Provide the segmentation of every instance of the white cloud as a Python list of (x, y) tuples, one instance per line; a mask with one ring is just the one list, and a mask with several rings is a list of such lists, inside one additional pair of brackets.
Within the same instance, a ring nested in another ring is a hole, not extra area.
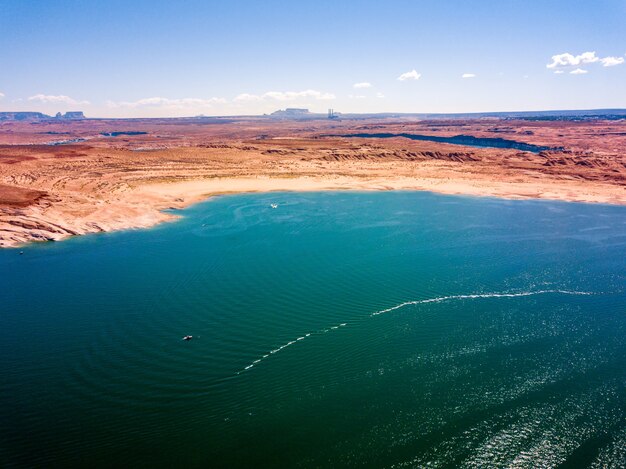
[(582, 54), (575, 56), (569, 53), (558, 54), (552, 56), (552, 62), (546, 65), (547, 68), (552, 69), (560, 67), (564, 67), (577, 66), (583, 64), (598, 62), (600, 58), (596, 56), (595, 50), (592, 52), (583, 52)]
[(576, 55), (568, 53), (559, 54), (552, 56), (552, 62), (545, 66), (549, 69), (554, 69), (555, 73), (563, 69), (576, 69), (569, 73), (577, 74), (586, 73), (586, 71), (579, 72), (575, 70), (583, 70), (579, 68), (582, 65), (594, 63), (600, 63), (605, 67), (609, 67), (619, 65), (625, 62), (623, 57), (610, 56), (604, 57), (598, 57), (595, 51), (591, 51)]
[(358, 82), (360, 83), (355, 83), (353, 86), (353, 88), (358, 89), (372, 88), (372, 84), (368, 82)]
[(28, 102), (29, 101), (44, 103), (62, 104), (73, 105), (87, 105), (91, 103), (88, 101), (79, 101), (72, 98), (68, 96), (62, 95), (50, 95), (38, 94), (28, 98)]
[(351, 94), (347, 96), (349, 97), (347, 98), (352, 99), (363, 99), (367, 97), (363, 95), (353, 95)]
[(413, 80), (419, 80), (421, 76), (420, 72), (419, 74), (414, 68), (414, 70), (401, 74), (397, 79), (400, 81)]
[(5, 96), (5, 94), (1, 92), (0, 93), (0, 99), (4, 98)]
[(234, 101), (239, 102), (253, 102), (260, 101), (262, 100), (261, 96), (254, 95), (246, 93), (242, 93), (234, 98)]
[(568, 72), (571, 74), (579, 75), (580, 74), (587, 74), (588, 72), (589, 71), (579, 68), (578, 68)]
[(379, 92), (377, 93), (376, 94), (376, 98), (383, 98), (386, 96), (383, 93)]
[(557, 74), (562, 74), (565, 72), (562, 70), (555, 70), (554, 73)]
[(288, 101), (295, 100), (303, 98), (311, 98), (317, 100), (330, 100), (335, 99), (335, 95), (314, 90), (308, 90), (297, 92), (280, 92), (272, 91), (268, 92), (263, 95), (265, 97), (275, 99), (281, 101)]
[(216, 104), (223, 104), (227, 102), (224, 98), (211, 98), (207, 99), (195, 98), (191, 98), (173, 99), (161, 97), (150, 97), (130, 102), (126, 101), (118, 102), (108, 101), (107, 106), (111, 108), (144, 108), (148, 107), (170, 109), (197, 109), (211, 107)]
[(270, 100), (279, 101), (293, 101), (306, 99), (323, 100), (332, 100), (336, 98), (334, 94), (309, 89), (309, 90), (300, 91), (296, 92), (292, 91), (283, 92), (275, 91), (270, 91), (260, 95), (256, 95), (245, 93), (241, 94), (234, 98), (234, 102), (254, 102)]
[(476, 77), (476, 75), (472, 73), (464, 73), (463, 75), (462, 73), (462, 78), (466, 79), (467, 78), (472, 78)]
[(617, 57), (609, 56), (607, 57), (599, 59), (604, 67), (609, 67), (619, 65), (625, 62), (623, 57)]

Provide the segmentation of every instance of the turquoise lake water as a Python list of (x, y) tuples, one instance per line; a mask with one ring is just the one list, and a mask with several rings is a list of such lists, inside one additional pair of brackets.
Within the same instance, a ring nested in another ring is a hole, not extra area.
[(626, 456), (626, 207), (444, 196), (418, 192), (280, 193), (224, 196), (181, 211), (182, 219), (150, 229), (81, 237), (0, 253), (0, 467), (425, 467), (624, 467)]

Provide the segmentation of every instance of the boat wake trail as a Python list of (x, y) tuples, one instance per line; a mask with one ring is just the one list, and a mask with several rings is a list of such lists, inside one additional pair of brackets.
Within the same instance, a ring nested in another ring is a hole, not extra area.
[(318, 335), (322, 334), (338, 329), (347, 325), (347, 323), (342, 323), (331, 327), (306, 334), (288, 342), (272, 350), (266, 354), (255, 360), (241, 370), (236, 373), (239, 374), (248, 370), (252, 368), (261, 362), (267, 359), (271, 356), (294, 344), (307, 338), (313, 335)]
[(405, 302), (395, 306), (372, 313), (371, 316), (374, 316), (394, 311), (402, 308), (406, 306), (431, 303), (436, 303), (455, 300), (475, 299), (494, 298), (504, 298), (521, 297), (545, 294), (581, 295), (592, 295), (593, 293), (589, 292), (562, 290), (540, 290), (538, 291), (532, 291), (513, 293), (489, 293), (481, 294), (455, 295)]
[[(375, 316), (397, 310), (407, 306), (420, 304), (437, 303), (456, 300), (496, 298), (507, 298), (522, 297), (545, 294), (578, 295), (594, 295), (590, 292), (552, 289), (553, 290), (544, 290), (509, 293), (505, 292), (499, 293), (488, 293), (444, 296), (420, 300), (408, 301), (389, 308), (372, 313), (369, 317)], [(346, 326), (348, 323), (340, 323), (340, 324), (316, 331), (305, 334), (295, 339), (285, 343), (258, 358), (236, 373), (238, 375), (251, 369), (265, 360), (287, 348), (314, 335), (320, 335)]]

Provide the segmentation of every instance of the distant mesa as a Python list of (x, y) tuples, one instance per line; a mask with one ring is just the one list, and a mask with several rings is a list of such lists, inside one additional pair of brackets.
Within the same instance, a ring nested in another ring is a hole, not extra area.
[(304, 108), (287, 108), (284, 110), (278, 110), (270, 114), (271, 117), (278, 118), (294, 119), (295, 118), (310, 118), (312, 113), (308, 109)]
[(0, 112), (0, 121), (29, 121), (52, 120), (81, 120), (86, 118), (82, 111), (69, 111), (64, 114), (58, 112), (54, 117), (40, 112)]
[(50, 119), (52, 117), (39, 112), (0, 112), (0, 121), (14, 121), (37, 120)]
[(80, 119), (85, 119), (84, 113), (81, 111), (69, 111), (64, 114), (58, 112), (55, 117), (57, 119), (75, 120)]
[(329, 110), (328, 115), (320, 113), (313, 113), (308, 110), (310, 109), (302, 108), (287, 108), (283, 110), (278, 110), (270, 114), (269, 117), (274, 119), (293, 120), (321, 119), (325, 118), (334, 119), (338, 118), (340, 113), (338, 113), (331, 109)]

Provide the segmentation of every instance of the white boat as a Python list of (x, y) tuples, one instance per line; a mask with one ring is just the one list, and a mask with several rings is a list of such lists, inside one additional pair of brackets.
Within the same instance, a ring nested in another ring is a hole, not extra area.
[(272, 203), (271, 206), (272, 209), (274, 209), (278, 208), (278, 204)]

